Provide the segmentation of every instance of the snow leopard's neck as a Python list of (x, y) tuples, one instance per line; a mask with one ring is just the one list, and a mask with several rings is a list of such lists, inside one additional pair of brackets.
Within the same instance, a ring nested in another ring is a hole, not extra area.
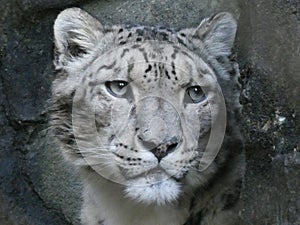
[[(171, 204), (159, 206), (157, 205), (146, 205), (142, 203), (137, 203), (124, 196), (124, 186), (116, 184), (103, 178), (99, 178), (97, 174), (93, 175), (89, 174), (87, 179), (85, 179), (84, 186), (84, 201), (83, 209), (89, 211), (89, 215), (94, 214), (92, 219), (98, 218), (97, 221), (89, 221), (88, 224), (111, 225), (183, 225), (188, 220), (190, 203), (187, 196), (186, 200), (182, 199)], [(87, 213), (82, 212), (82, 217)], [(90, 219), (84, 218), (84, 222)]]

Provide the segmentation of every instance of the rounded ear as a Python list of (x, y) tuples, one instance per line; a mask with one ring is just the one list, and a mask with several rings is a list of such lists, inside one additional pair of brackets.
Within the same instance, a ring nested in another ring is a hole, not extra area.
[(56, 66), (62, 66), (68, 63), (72, 59), (83, 55), (89, 53), (103, 36), (104, 34), (104, 29), (101, 23), (96, 19), (90, 15), (86, 12), (78, 8), (70, 8), (65, 10), (60, 13), (55, 21), (54, 25), (54, 29), (55, 49), (56, 58), (55, 62)]
[(194, 31), (193, 37), (201, 40), (210, 53), (216, 57), (221, 56), (230, 56), (231, 52), (234, 42), (237, 28), (237, 22), (230, 13), (223, 12), (215, 15), (209, 18), (204, 19), (200, 24)]

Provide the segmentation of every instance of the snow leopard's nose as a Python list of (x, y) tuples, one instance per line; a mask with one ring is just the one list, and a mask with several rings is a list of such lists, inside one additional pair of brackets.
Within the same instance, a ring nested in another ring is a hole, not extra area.
[(165, 156), (166, 156), (176, 150), (179, 145), (179, 141), (177, 137), (173, 137), (168, 140), (164, 141), (164, 142), (159, 144), (151, 141), (147, 141), (143, 140), (139, 135), (139, 140), (144, 147), (148, 150), (152, 152), (158, 160), (159, 163)]
[(177, 142), (174, 143), (170, 143), (162, 144), (155, 148), (150, 151), (155, 155), (158, 160), (158, 162), (160, 162), (162, 158), (163, 158), (168, 155), (168, 154), (172, 152), (177, 148), (178, 144)]

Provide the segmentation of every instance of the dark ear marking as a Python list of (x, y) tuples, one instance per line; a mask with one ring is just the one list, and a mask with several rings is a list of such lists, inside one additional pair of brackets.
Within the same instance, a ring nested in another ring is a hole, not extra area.
[(86, 49), (85, 49), (79, 45), (75, 43), (72, 43), (72, 42), (68, 44), (66, 48), (70, 55), (70, 56), (75, 57), (77, 57), (87, 53)]

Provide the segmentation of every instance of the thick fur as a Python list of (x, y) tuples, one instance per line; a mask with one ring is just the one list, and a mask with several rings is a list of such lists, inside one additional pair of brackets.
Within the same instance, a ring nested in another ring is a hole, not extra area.
[[(238, 224), (236, 210), (242, 183), (244, 168), (243, 144), (238, 125), (240, 111), (238, 78), (239, 73), (237, 64), (230, 59), (236, 31), (236, 22), (229, 13), (220, 13), (201, 22), (199, 27), (180, 30), (142, 26), (118, 26), (106, 27), (83, 10), (76, 8), (69, 8), (60, 13), (55, 22), (54, 28), (55, 42), (55, 57), (54, 61), (57, 77), (53, 83), (51, 116), (50, 121), (54, 136), (58, 142), (66, 159), (72, 162), (79, 170), (82, 176), (84, 186), (81, 218), (84, 225), (225, 225)], [(128, 81), (126, 96), (116, 96), (108, 84), (117, 81)], [(189, 87), (201, 86), (205, 94), (205, 98), (199, 102), (191, 100), (188, 94)], [(223, 136), (213, 132), (215, 128), (222, 133), (222, 122), (227, 128), (221, 148), (217, 143), (222, 141)]]

